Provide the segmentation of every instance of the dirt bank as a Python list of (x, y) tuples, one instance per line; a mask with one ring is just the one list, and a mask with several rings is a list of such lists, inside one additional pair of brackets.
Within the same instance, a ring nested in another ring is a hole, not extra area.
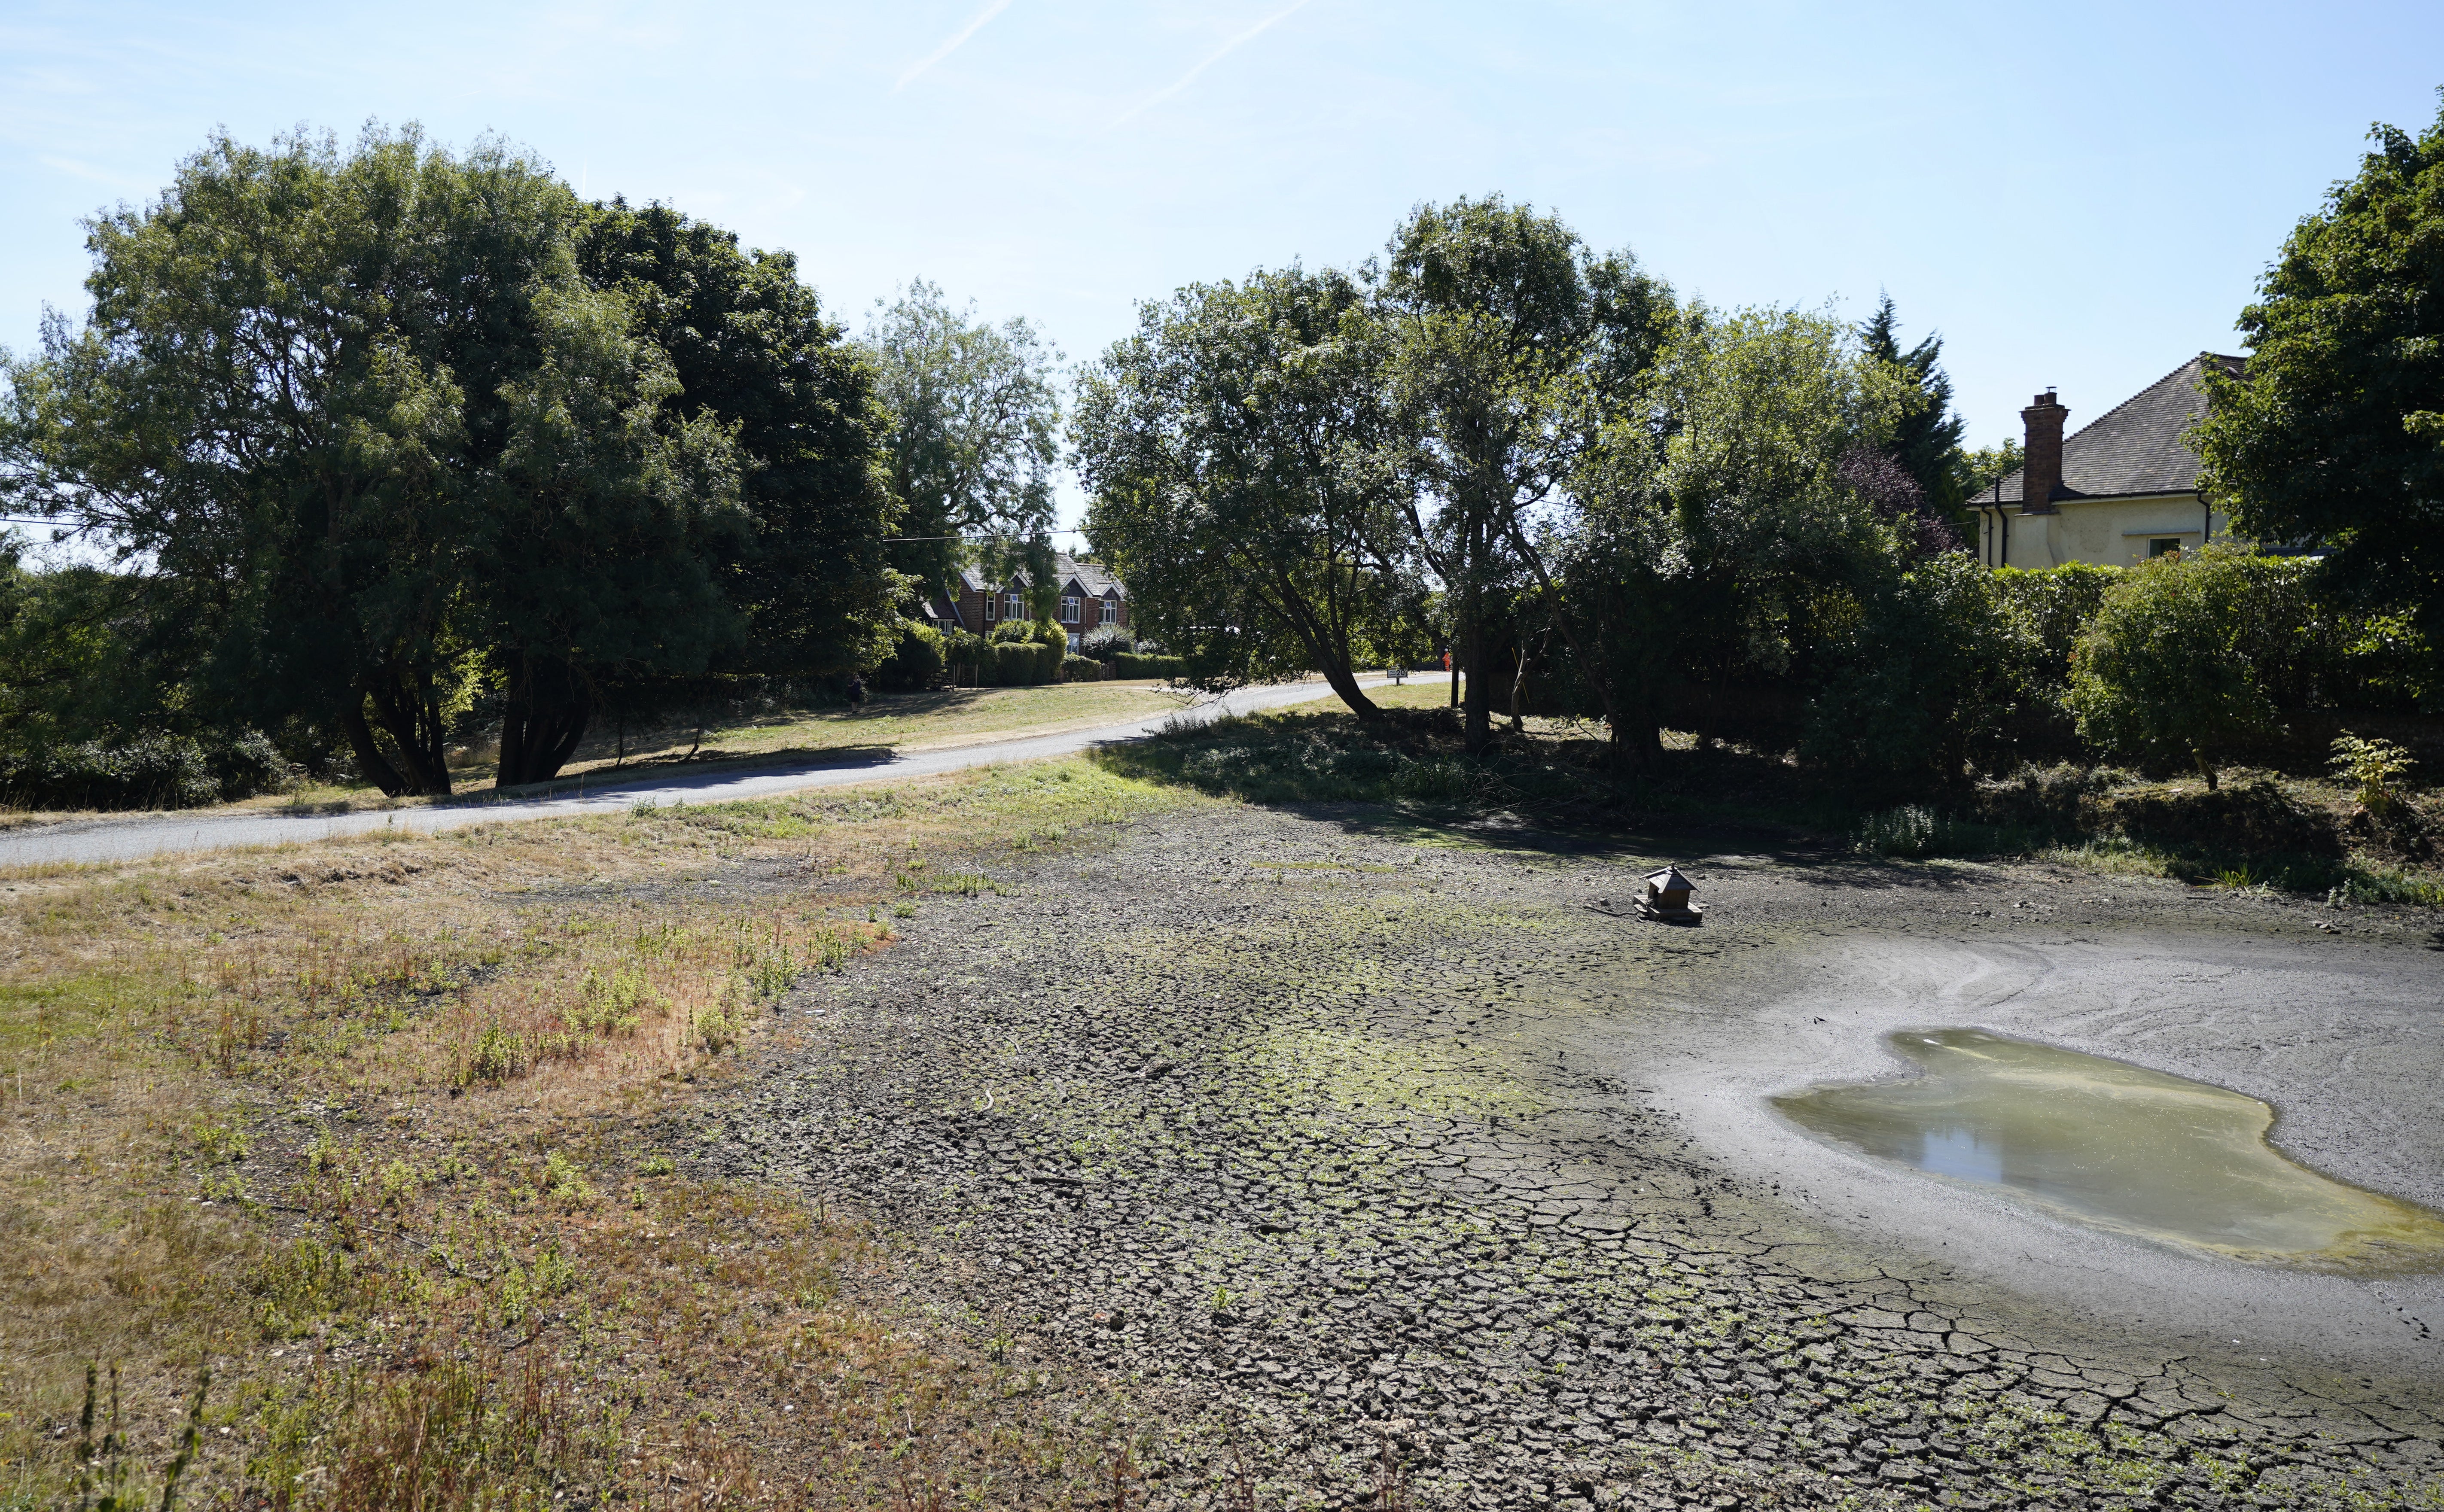
[[(2416, 1317), (2436, 1318), (2435, 1282), (2250, 1273), (2077, 1231), (1807, 1144), (1757, 1110), (1767, 1091), (1885, 1067), (1876, 1037), (1900, 1023), (1980, 1023), (2217, 1080), (2275, 1101), (2287, 1148), (2338, 1176), (2442, 1206), (2432, 1021), (2444, 981), (2434, 920), (2354, 913), (2338, 937), (2298, 905), (2028, 868), (1891, 868), (1838, 857), (1727, 855), (1698, 839), (1601, 847), (1488, 833), (1465, 840), (1348, 818), (1235, 809), (1147, 825), (1116, 853), (921, 910), (900, 948), (791, 999), (805, 1048), (766, 1064), (742, 1103), (687, 1145), (708, 1168), (783, 1182), (861, 1211), (932, 1256), (939, 1301), (1018, 1356), (1056, 1355), (1135, 1378), (1162, 1441), (1140, 1466), (1154, 1500), (1320, 1505), (1404, 1493), (1422, 1505), (1671, 1505), (1696, 1494), (1813, 1506), (1842, 1497), (1972, 1505), (2268, 1504), (2431, 1493), (2444, 1382)], [(1590, 910), (1669, 849), (1713, 905), (1700, 930), (1635, 925)]]

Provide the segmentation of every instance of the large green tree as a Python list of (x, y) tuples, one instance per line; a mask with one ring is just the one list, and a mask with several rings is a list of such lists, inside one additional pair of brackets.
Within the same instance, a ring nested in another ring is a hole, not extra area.
[(0, 459), (9, 502), (108, 533), (127, 561), (175, 586), (205, 648), (199, 688), (265, 725), (300, 712), (338, 724), (366, 775), (389, 793), (449, 791), (444, 738), (471, 686), (497, 673), (512, 710), (503, 777), (547, 776), (580, 733), (591, 691), (610, 670), (697, 667), (735, 628), (721, 594), (703, 591), (716, 562), (738, 555), (736, 427), (683, 414), (668, 359), (639, 331), (632, 300), (586, 286), (571, 250), (583, 208), (539, 163), (493, 143), (455, 156), (407, 131), (368, 130), (351, 150), (303, 135), (258, 150), (221, 137), (185, 164), (158, 201), (90, 222), (92, 315), (80, 330), (54, 317), (39, 357), (11, 366)]
[(1723, 315), (1694, 305), (1681, 313), (1672, 339), (1573, 469), (1563, 602), (1598, 628), (1578, 652), (1579, 672), (1602, 700), (1623, 763), (1634, 767), (1653, 758), (1672, 685), (1692, 677), (1719, 692), (1736, 679), (1781, 677), (1912, 550), (1902, 527), (1859, 488), (1859, 457), (1880, 452), (1913, 388), (1894, 364), (1864, 357), (1852, 331), (1831, 317), (1786, 310), (1745, 310)]
[(745, 636), (743, 618), (722, 590), (721, 568), (751, 542), (751, 520), (739, 499), (739, 457), (729, 428), (709, 410), (676, 414), (681, 387), (663, 350), (637, 333), (628, 301), (619, 293), (574, 284), (539, 292), (532, 304), (542, 359), (532, 372), (504, 386), (509, 419), (504, 450), (484, 480), (488, 501), (470, 557), (467, 600), (456, 624), (461, 636), (490, 650), (505, 693), (497, 783), (511, 785), (549, 779), (573, 754), (607, 682), (624, 675), (699, 673)]
[(1129, 582), (1139, 623), (1185, 656), (1199, 683), (1216, 690), (1313, 667), (1361, 719), (1379, 712), (1357, 684), (1356, 665), (1422, 597), (1407, 560), (1403, 492), (1382, 378), (1383, 348), (1361, 286), (1342, 272), (1290, 270), (1254, 272), (1241, 285), (1190, 286), (1168, 302), (1141, 305), (1139, 333), (1116, 344), (1083, 380), (1072, 434), (1092, 501), (1085, 526), (1097, 548)]
[(2245, 378), (2207, 363), (2208, 411), (2196, 433), (2203, 490), (2231, 510), (2235, 533), (2262, 542), (2330, 546), (2330, 581), (2367, 599), (2413, 603), (2431, 645), (2444, 646), (2444, 113), (2419, 137), (2380, 124), (2356, 175), (2333, 187), (2322, 208), (2296, 225), (2238, 323), (2250, 351)]
[(1059, 459), (1060, 411), (1057, 371), (1061, 358), (1023, 317), (995, 325), (951, 305), (936, 286), (918, 279), (869, 318), (861, 344), (877, 373), (877, 396), (883, 411), (882, 463), (889, 489), (903, 510), (892, 564), (918, 579), (927, 594), (952, 595), (952, 576), (974, 557), (980, 540), (995, 575), (1025, 566), (1045, 588), (1050, 552), (1042, 544), (1057, 515), (1051, 477)]
[(1489, 745), (1492, 682), (1489, 638), (1501, 582), (1522, 559), (1549, 585), (1531, 515), (1558, 498), (1588, 437), (1616, 403), (1624, 402), (1670, 327), (1669, 288), (1641, 272), (1626, 252), (1597, 258), (1560, 219), (1491, 196), (1420, 207), (1393, 235), (1377, 308), (1388, 337), (1390, 391), (1413, 442), (1415, 539), (1441, 585), (1456, 650), (1470, 674), (1464, 728), (1472, 752)]
[(443, 709), (456, 659), (448, 626), (481, 507), (467, 463), (502, 441), (507, 416), (494, 393), (528, 363), (527, 294), (566, 264), (562, 235), (575, 203), (537, 164), (493, 145), (456, 157), (409, 132), (370, 132), (345, 155), (329, 139), (299, 136), (258, 150), (222, 136), (180, 166), (174, 184), (151, 206), (105, 213), (88, 223), (92, 315), (80, 330), (52, 316), (40, 356), (11, 367), (6, 480), (13, 504), (107, 532), (124, 557), (180, 585), (209, 648), (207, 687), (255, 715), (319, 704), (343, 726), (365, 773), (391, 792), (446, 792)]
[(661, 205), (635, 208), (617, 200), (591, 208), (576, 239), (578, 265), (588, 283), (621, 293), (633, 311), (638, 334), (661, 349), (679, 386), (675, 410), (728, 428), (739, 454), (739, 489), (750, 521), (720, 567), (724, 594), (743, 618), (742, 636), (717, 665), (750, 673), (790, 677), (831, 675), (871, 668), (891, 651), (902, 581), (891, 572), (882, 541), (898, 524), (898, 505), (878, 461), (888, 418), (878, 403), (876, 372), (825, 312), (788, 252), (741, 249), (735, 234)]

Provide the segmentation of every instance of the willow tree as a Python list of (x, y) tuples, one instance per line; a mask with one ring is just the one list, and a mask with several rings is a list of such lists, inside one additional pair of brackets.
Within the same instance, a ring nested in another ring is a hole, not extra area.
[(1387, 336), (1389, 390), (1412, 443), (1414, 539), (1443, 587), (1446, 611), (1469, 681), (1464, 730), (1472, 752), (1490, 743), (1490, 636), (1502, 581), (1523, 561), (1552, 594), (1555, 583), (1533, 521), (1542, 507), (1565, 502), (1569, 474), (1614, 406), (1627, 399), (1670, 328), (1671, 290), (1641, 272), (1626, 252), (1598, 258), (1558, 218), (1493, 197), (1421, 207), (1394, 233), (1376, 309)]
[(217, 137), (151, 206), (105, 213), (88, 224), (93, 311), (80, 329), (52, 318), (40, 354), (10, 366), (0, 470), (8, 504), (94, 529), (176, 591), (205, 647), (203, 691), (266, 727), (295, 713), (337, 724), (367, 777), (390, 793), (447, 793), (446, 740), (454, 721), (495, 678), (510, 712), (502, 775), (511, 781), (549, 775), (582, 734), (588, 689), (606, 664), (697, 665), (735, 626), (704, 554), (731, 535), (740, 470), (730, 427), (682, 415), (668, 360), (639, 329), (630, 299), (588, 287), (571, 251), (581, 206), (539, 162), (494, 143), (454, 156), (416, 132), (370, 129), (346, 153), (330, 138), (291, 137), (261, 150)]
[(1361, 286), (1342, 272), (1292, 269), (1252, 273), (1243, 284), (1197, 285), (1140, 307), (1139, 331), (1112, 347), (1083, 378), (1072, 435), (1091, 501), (1085, 526), (1097, 548), (1129, 582), (1139, 622), (1187, 659), (1194, 681), (1215, 691), (1314, 668), (1361, 719), (1379, 714), (1357, 683), (1356, 666), (1422, 596), (1404, 545), (1403, 492), (1383, 372), (1384, 348)]

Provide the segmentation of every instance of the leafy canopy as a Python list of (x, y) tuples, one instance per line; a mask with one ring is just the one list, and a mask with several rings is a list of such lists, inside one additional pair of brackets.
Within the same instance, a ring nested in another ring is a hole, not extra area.
[[(982, 537), (991, 576), (999, 581), (1023, 563), (1040, 589), (1047, 588), (1049, 552), (1040, 548), (1056, 518), (1051, 478), (1059, 458), (1060, 409), (1057, 372), (1061, 358), (1022, 317), (993, 325), (949, 304), (938, 286), (918, 279), (869, 318), (861, 345), (877, 376), (876, 394), (885, 417), (880, 440), (887, 488), (901, 507), (900, 541), (891, 548), (892, 562), (917, 578), (927, 593), (946, 592), (949, 579), (973, 556), (967, 544)], [(1028, 542), (1039, 545), (1031, 554), (1018, 548)]]
[(1490, 743), (1490, 633), (1505, 578), (1524, 561), (1543, 582), (1551, 578), (1533, 539), (1530, 513), (1557, 498), (1588, 439), (1631, 391), (1670, 329), (1673, 302), (1668, 286), (1641, 272), (1627, 252), (1595, 257), (1563, 221), (1494, 196), (1419, 207), (1393, 235), (1377, 306), (1389, 341), (1388, 386), (1406, 434), (1416, 496), (1410, 512), (1416, 544), (1442, 586), (1447, 615), (1470, 678), (1465, 728), (1472, 752)]
[(1361, 286), (1344, 273), (1254, 272), (1242, 285), (1191, 286), (1166, 303), (1142, 305), (1138, 334), (1116, 344), (1083, 378), (1073, 433), (1082, 472), (1093, 498), (1086, 527), (1097, 547), (1130, 583), (1141, 625), (1188, 660), (1193, 681), (1216, 690), (1316, 667), (1361, 718), (1378, 712), (1355, 682), (1355, 667), (1394, 636), (1404, 613), (1413, 617), (1422, 591), (1408, 564), (1401, 488), (1382, 379), (1383, 346)]
[(2238, 323), (2251, 351), (2245, 378), (2208, 363), (2209, 412), (2196, 432), (2203, 490), (2231, 510), (2235, 533), (2263, 542), (2330, 544), (2330, 581), (2371, 602), (2387, 599), (2415, 605), (2431, 644), (2444, 645), (2444, 114), (2419, 137), (2379, 124), (2357, 175), (2335, 186), (2320, 210), (2298, 222)]

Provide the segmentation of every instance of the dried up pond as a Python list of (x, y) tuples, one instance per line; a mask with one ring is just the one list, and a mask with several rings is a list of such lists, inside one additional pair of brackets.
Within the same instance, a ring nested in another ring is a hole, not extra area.
[(2293, 1161), (2267, 1141), (2275, 1111), (2263, 1101), (2228, 1089), (2120, 1061), (1968, 1027), (1897, 1031), (1884, 1042), (1921, 1073), (1909, 1079), (1816, 1089), (1771, 1099), (1779, 1112), (1816, 1136), (1946, 1179), (1995, 1189), (2053, 1214), (2095, 1227), (2254, 1263), (2323, 1269), (2422, 1270), (2444, 1268), (2444, 1220), (2420, 1208), (2332, 1179)]

